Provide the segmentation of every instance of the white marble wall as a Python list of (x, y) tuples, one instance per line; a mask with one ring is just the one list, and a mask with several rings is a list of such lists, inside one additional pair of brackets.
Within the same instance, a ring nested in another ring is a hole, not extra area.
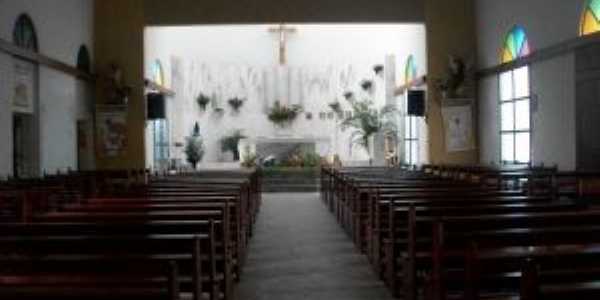
[[(343, 98), (344, 91), (353, 91), (359, 99), (367, 97), (358, 84), (364, 79), (374, 80), (375, 86), (372, 97), (380, 107), (394, 100), (386, 99), (386, 88), (384, 78), (375, 75), (372, 66), (386, 63), (386, 56), (396, 57), (396, 73), (391, 78), (399, 84), (404, 80), (404, 62), (409, 54), (415, 55), (422, 75), (426, 69), (425, 52), (425, 31), (423, 25), (371, 25), (362, 27), (357, 25), (290, 25), (297, 28), (297, 33), (291, 35), (288, 45), (288, 64), (285, 68), (278, 65), (278, 49), (275, 36), (268, 32), (269, 25), (244, 26), (165, 27), (146, 29), (146, 63), (149, 75), (151, 62), (158, 59), (163, 63), (167, 76), (167, 85), (173, 88), (177, 95), (169, 101), (169, 115), (172, 131), (172, 143), (184, 141), (196, 121), (200, 124), (207, 148), (205, 161), (212, 162), (223, 159), (217, 140), (234, 129), (243, 129), (245, 134), (253, 138), (289, 134), (296, 137), (308, 137), (331, 140), (329, 155), (336, 153), (345, 161), (368, 160), (366, 152), (358, 147), (351, 148), (349, 144), (350, 129), (343, 132), (336, 118), (321, 120), (319, 114), (330, 112), (329, 103), (339, 100), (344, 110), (350, 110), (350, 106)], [(278, 98), (282, 103), (301, 104), (306, 112), (313, 114), (310, 121), (304, 113), (294, 122), (291, 128), (283, 131), (269, 121), (265, 112)], [(216, 96), (218, 105), (225, 109), (225, 115), (219, 116), (210, 109), (205, 112), (200, 110), (195, 102), (195, 97), (201, 92)], [(239, 114), (233, 113), (226, 100), (235, 96), (247, 99)], [(180, 148), (170, 152), (176, 157), (185, 158)]]

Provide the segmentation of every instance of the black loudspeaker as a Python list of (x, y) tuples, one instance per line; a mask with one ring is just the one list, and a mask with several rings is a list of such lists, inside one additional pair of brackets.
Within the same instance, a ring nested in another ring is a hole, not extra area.
[(425, 116), (425, 91), (421, 90), (408, 90), (407, 105), (407, 114), (411, 116), (416, 116), (421, 117)]
[(148, 93), (147, 96), (147, 119), (151, 120), (162, 119), (166, 119), (166, 107), (165, 98), (163, 94), (157, 93)]

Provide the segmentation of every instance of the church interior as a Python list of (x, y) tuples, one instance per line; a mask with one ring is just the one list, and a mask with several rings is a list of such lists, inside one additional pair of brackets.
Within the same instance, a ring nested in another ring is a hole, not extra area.
[(525, 300), (600, 299), (600, 228), (600, 113), (600, 0), (355, 0), (255, 1), (129, 0), (0, 0), (0, 257), (0, 299), (17, 300), (79, 299), (246, 300), (287, 299)]

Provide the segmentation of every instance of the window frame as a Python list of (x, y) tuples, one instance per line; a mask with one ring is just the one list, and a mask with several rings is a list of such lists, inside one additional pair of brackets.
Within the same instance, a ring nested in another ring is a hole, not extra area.
[[(501, 165), (512, 166), (523, 166), (530, 165), (533, 160), (533, 135), (534, 131), (533, 112), (533, 99), (531, 87), (531, 65), (524, 65), (522, 66), (516, 67), (498, 74), (498, 103), (497, 103), (499, 142), (499, 160)], [(522, 68), (527, 68), (527, 83), (528, 93), (526, 96), (516, 97), (515, 80), (515, 72)], [(528, 162), (517, 161), (517, 135), (525, 133), (529, 135), (529, 145)], [(517, 119), (516, 104), (523, 101), (527, 101), (529, 110), (528, 119), (529, 129), (517, 129)], [(513, 129), (511, 130), (504, 130), (502, 126), (503, 119), (502, 106), (508, 103), (513, 103), (512, 117)], [(511, 135), (513, 140), (513, 160), (504, 160), (503, 145), (503, 135)], [(511, 97), (507, 100), (502, 100), (502, 76), (510, 72), (511, 82)]]
[[(420, 117), (408, 115), (407, 109), (408, 105), (408, 93), (406, 93), (404, 100), (404, 113), (402, 122), (404, 122), (404, 133), (402, 137), (404, 150), (404, 163), (408, 165), (417, 165), (420, 161), (419, 157), (420, 149), (420, 139), (421, 139), (418, 121)], [(415, 144), (416, 151), (417, 152), (413, 153), (413, 144)], [(406, 151), (407, 147), (408, 143), (408, 151)], [(413, 129), (413, 124), (416, 126)]]
[[(171, 158), (170, 139), (170, 125), (167, 119), (157, 119), (152, 121), (153, 150), (153, 157), (155, 165), (161, 161), (165, 160), (169, 160)], [(163, 154), (165, 155), (163, 158)]]

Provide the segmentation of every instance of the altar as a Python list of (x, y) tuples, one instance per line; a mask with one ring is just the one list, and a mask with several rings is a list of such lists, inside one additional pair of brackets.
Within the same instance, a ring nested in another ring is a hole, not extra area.
[(280, 161), (284, 160), (295, 154), (302, 155), (307, 154), (317, 154), (322, 157), (327, 156), (331, 154), (331, 142), (330, 138), (322, 137), (291, 137), (265, 137), (247, 138), (240, 141), (239, 145), (242, 161), (247, 154), (254, 154), (259, 158), (273, 157), (275, 160)]

